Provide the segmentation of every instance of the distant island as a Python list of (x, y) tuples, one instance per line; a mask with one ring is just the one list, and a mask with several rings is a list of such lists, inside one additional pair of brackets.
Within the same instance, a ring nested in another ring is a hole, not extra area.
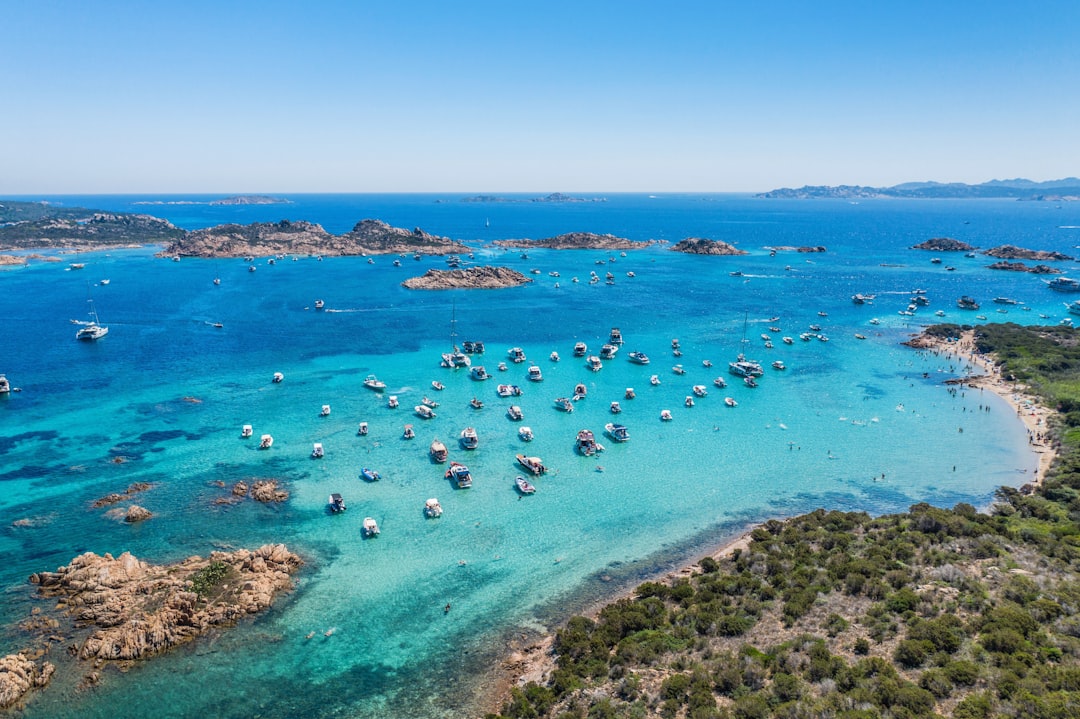
[(675, 244), (670, 250), (690, 254), (727, 256), (748, 254), (748, 252), (741, 250), (726, 242), (701, 238), (687, 238)]
[(1080, 200), (1080, 178), (1071, 177), (1058, 180), (1037, 182), (1025, 179), (995, 180), (979, 184), (924, 182), (910, 182), (887, 187), (879, 187), (852, 185), (826, 186), (806, 186), (799, 188), (781, 188), (758, 194), (754, 197), (769, 199), (820, 199), (824, 198), (841, 199), (908, 198), (950, 199), (963, 198), (1006, 198), (1035, 201), (1059, 201)]
[(546, 196), (533, 198), (509, 198), (500, 196), (484, 195), (479, 195), (462, 199), (461, 202), (482, 203), (511, 203), (534, 202), (561, 203), (592, 202), (605, 202), (608, 200), (602, 197), (594, 198), (581, 198), (559, 193), (553, 193)]
[(600, 234), (585, 232), (573, 232), (539, 240), (519, 239), (497, 240), (491, 243), (493, 246), (507, 248), (583, 249), (629, 250), (641, 249), (661, 242), (656, 240), (636, 241), (618, 237), (610, 234)]
[(290, 204), (292, 200), (263, 195), (239, 195), (210, 201), (208, 204), (213, 205), (258, 205), (281, 204)]
[(502, 267), (481, 266), (464, 269), (437, 270), (433, 269), (427, 271), (424, 275), (407, 279), (401, 285), (410, 289), (436, 290), (441, 289), (494, 289), (519, 286), (533, 281), (514, 269)]

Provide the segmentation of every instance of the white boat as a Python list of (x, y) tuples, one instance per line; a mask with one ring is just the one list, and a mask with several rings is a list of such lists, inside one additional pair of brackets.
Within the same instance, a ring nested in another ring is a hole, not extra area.
[(660, 384), (660, 380), (658, 376), (658, 375), (653, 374), (650, 378), (650, 384), (656, 386)]
[(636, 364), (645, 365), (649, 364), (650, 361), (648, 357), (644, 352), (636, 351), (631, 351), (628, 356), (630, 361)]
[(100, 339), (108, 334), (109, 328), (101, 324), (92, 299), (88, 299), (90, 322), (80, 321), (76, 323), (82, 325), (76, 332), (76, 340), (92, 341)]
[(322, 458), (324, 455), (324, 451), (322, 443), (314, 443), (313, 446), (312, 455), (311, 453), (312, 458)]
[(743, 378), (744, 385), (750, 388), (755, 388), (759, 386), (753, 376), (748, 375)]
[(676, 364), (672, 369), (673, 373), (680, 375), (685, 375), (685, 370), (682, 364)]
[(557, 398), (554, 402), (556, 408), (560, 410), (568, 413), (573, 412), (574, 407), (572, 402), (569, 398), (561, 397), (562, 398)]
[(543, 464), (539, 457), (529, 457), (522, 454), (517, 454), (516, 459), (520, 466), (524, 468), (534, 475), (541, 475), (546, 473), (547, 469)]
[(429, 453), (431, 458), (434, 462), (441, 463), (445, 462), (448, 457), (448, 451), (445, 445), (438, 439), (434, 439), (429, 448)]
[(602, 450), (602, 446), (597, 443), (593, 431), (586, 429), (582, 429), (577, 433), (575, 445), (578, 452), (584, 456), (591, 456)]
[(403, 439), (410, 440), (415, 438), (415, 432), (412, 424), (405, 424), (403, 432)]
[(543, 380), (542, 371), (537, 365), (533, 365), (528, 368), (527, 373), (527, 379), (531, 381), (538, 382)]
[(478, 410), (483, 408), (483, 402), (476, 397), (473, 397), (469, 403), (471, 407)]
[(584, 357), (587, 353), (587, 345), (583, 342), (577, 342), (574, 346), (573, 353), (575, 357)]
[(378, 380), (374, 374), (372, 374), (367, 376), (363, 382), (363, 385), (368, 388), (377, 391), (381, 391), (385, 390), (386, 386), (385, 382)]
[(619, 350), (618, 346), (613, 344), (607, 343), (602, 346), (600, 352), (600, 359), (613, 359)]
[(284, 380), (284, 375), (280, 372), (276, 372), (273, 374), (272, 381), (274, 383), (280, 383)]
[(624, 399), (633, 399), (636, 397), (636, 393), (632, 387), (626, 387), (624, 394)]
[(702, 363), (703, 367), (707, 368), (711, 368), (714, 364), (710, 360), (706, 359), (702, 361)]
[(1080, 281), (1065, 277), (1059, 277), (1047, 282), (1047, 285), (1050, 289), (1061, 292), (1080, 292)]
[(437, 380), (433, 380), (431, 384), (432, 388), (437, 391), (442, 391), (445, 389), (445, 385)]
[(72, 263), (68, 265), (71, 270), (77, 270), (84, 269), (85, 267), (85, 263)]
[(1080, 300), (1074, 301), (1068, 304), (1067, 307), (1068, 312), (1072, 314), (1080, 315)]
[(573, 393), (573, 400), (576, 401), (583, 399), (587, 396), (587, 387), (583, 383), (579, 383), (575, 385)]
[(522, 363), (526, 361), (526, 356), (523, 349), (519, 347), (513, 347), (508, 350), (508, 355), (511, 361), (515, 363)]
[(363, 436), (368, 434), (368, 422), (360, 422), (358, 429), (358, 435)]
[(324, 301), (321, 299), (316, 299), (314, 303), (314, 307), (316, 310), (320, 310), (324, 309), (325, 305)]
[(719, 388), (726, 388), (727, 384), (723, 377), (718, 377), (713, 380), (714, 385)]
[(421, 404), (428, 407), (432, 409), (436, 409), (438, 407), (439, 403), (425, 396), (421, 399)]
[(320, 411), (320, 416), (329, 416), (331, 413), (331, 408), (329, 404), (323, 404)]
[(734, 375), (746, 378), (749, 377), (762, 376), (764, 372), (759, 363), (751, 360), (747, 360), (744, 355), (740, 354), (735, 362), (729, 362), (729, 372)]
[(253, 428), (251, 424), (246, 424), (242, 426), (241, 438), (247, 438), (253, 436)]
[(724, 401), (725, 405), (732, 408), (737, 407), (737, 401), (730, 397), (725, 397)]
[(222, 283), (221, 282), (220, 278), (216, 278), (213, 280), (213, 284), (218, 286)]
[(339, 513), (345, 511), (347, 508), (342, 496), (338, 493), (333, 493), (329, 496), (328, 505), (329, 511), (332, 513)]
[(522, 476), (517, 476), (515, 479), (515, 486), (518, 492), (519, 492), (523, 495), (530, 495), (536, 492), (535, 486), (530, 483)]
[(771, 363), (772, 367), (777, 370), (785, 370), (786, 366), (782, 360), (776, 360)]
[(625, 425), (613, 423), (609, 423), (605, 425), (605, 432), (614, 442), (626, 442), (630, 439), (628, 429)]
[(661, 421), (672, 421), (672, 415), (669, 409), (663, 409), (660, 413), (660, 417)]
[(272, 447), (273, 443), (273, 437), (269, 434), (263, 434), (260, 439), (260, 449), (268, 449)]
[(553, 351), (549, 356), (549, 360), (553, 362), (558, 362), (560, 361), (560, 357), (557, 351)]
[(426, 518), (438, 518), (442, 516), (443, 510), (437, 498), (430, 498), (426, 500), (423, 512)]
[(515, 405), (511, 405), (507, 410), (507, 414), (508, 418), (515, 421), (519, 421), (523, 419), (523, 413), (520, 406)]
[(388, 408), (397, 408), (399, 405), (399, 401), (396, 395), (389, 395), (387, 403)]
[(618, 414), (622, 412), (621, 404), (617, 401), (612, 401), (610, 405), (609, 410), (612, 414)]
[(783, 338), (782, 336), (782, 340), (785, 344), (792, 345), (793, 343), (793, 338), (789, 336), (784, 336)]
[(523, 394), (521, 389), (518, 385), (501, 384), (497, 386), (497, 394), (502, 397), (519, 396)]
[(695, 403), (692, 395), (686, 395), (684, 401), (684, 406), (689, 407), (693, 407)]
[(362, 531), (364, 537), (375, 537), (379, 535), (380, 530), (375, 519), (371, 517), (367, 517), (363, 520)]
[(483, 366), (473, 366), (470, 371), (470, 377), (475, 380), (479, 381), (483, 381), (490, 378), (491, 376)]
[(468, 467), (463, 464), (451, 461), (449, 469), (445, 472), (445, 477), (452, 480), (458, 488), (468, 488), (472, 486), (472, 477)]
[(533, 440), (534, 436), (533, 432), (530, 427), (526, 426), (521, 426), (518, 431), (518, 436), (520, 440), (528, 442)]
[(432, 419), (436, 417), (436, 413), (431, 408), (423, 404), (414, 406), (414, 410), (415, 414), (422, 419)]
[(621, 345), (624, 341), (622, 336), (621, 331), (618, 327), (612, 327), (609, 334), (609, 343), (616, 345)]
[(869, 324), (874, 325), (878, 325), (880, 324), (880, 320), (876, 318), (871, 318), (871, 320), (869, 320)]
[(692, 390), (693, 394), (698, 397), (705, 397), (707, 394), (707, 389), (705, 385), (693, 385)]
[(497, 370), (503, 372), (507, 371), (507, 366), (505, 362), (499, 362), (497, 366)]
[(978, 310), (980, 306), (976, 300), (966, 295), (961, 297), (957, 301), (958, 308), (968, 310)]
[(586, 360), (586, 365), (588, 369), (595, 372), (601, 370), (603, 365), (600, 358), (594, 355), (590, 355)]
[(466, 427), (461, 431), (459, 440), (462, 448), (468, 450), (475, 450), (478, 446), (478, 435), (474, 427)]

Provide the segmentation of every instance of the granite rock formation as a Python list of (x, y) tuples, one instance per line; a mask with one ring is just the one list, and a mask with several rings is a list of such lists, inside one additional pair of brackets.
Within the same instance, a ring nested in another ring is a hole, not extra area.
[(438, 270), (430, 269), (423, 276), (406, 279), (401, 285), (407, 288), (432, 290), (443, 289), (494, 289), (518, 286), (532, 281), (520, 272), (504, 267), (481, 266), (464, 269)]
[(702, 238), (687, 238), (673, 245), (670, 250), (689, 254), (730, 256), (731, 255), (745, 255), (749, 253), (741, 250), (726, 242)]

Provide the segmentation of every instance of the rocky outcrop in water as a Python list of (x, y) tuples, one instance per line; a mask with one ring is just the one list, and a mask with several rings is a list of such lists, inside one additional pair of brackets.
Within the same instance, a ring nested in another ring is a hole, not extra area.
[(134, 660), (154, 655), (195, 638), (214, 627), (227, 625), (269, 607), (277, 594), (294, 586), (290, 575), (302, 565), (301, 559), (281, 544), (266, 545), (254, 551), (212, 552), (208, 558), (193, 557), (173, 565), (151, 565), (126, 552), (117, 557), (85, 553), (56, 571), (33, 574), (30, 579), (42, 596), (55, 600), (57, 609), (88, 632), (74, 652), (82, 660)]
[(655, 240), (643, 241), (634, 241), (609, 234), (599, 234), (584, 232), (573, 232), (539, 240), (521, 239), (510, 239), (493, 241), (492, 245), (499, 247), (516, 248), (577, 249), (630, 250), (642, 249), (659, 242)]
[(1047, 251), (1033, 250), (1022, 248), (1012, 245), (1002, 245), (986, 250), (983, 254), (988, 256), (1002, 259), (1011, 260), (1058, 261), (1070, 261), (1075, 258), (1055, 251)]
[(382, 221), (369, 219), (359, 222), (347, 233), (340, 235), (331, 234), (320, 225), (304, 221), (281, 220), (275, 223), (255, 223), (247, 225), (228, 224), (190, 232), (183, 238), (169, 244), (158, 256), (231, 257), (278, 255), (304, 255), (347, 256), (412, 253), (433, 254), (450, 254), (469, 251), (467, 246), (444, 237), (432, 235), (418, 228), (411, 231), (393, 227)]
[(150, 489), (152, 485), (146, 482), (137, 482), (132, 484), (122, 493), (111, 493), (92, 502), (91, 507), (98, 508), (109, 506), (124, 501), (134, 495)]
[(1057, 269), (1043, 264), (1029, 266), (1021, 262), (1010, 262), (1002, 260), (994, 263), (988, 266), (989, 269), (1031, 273), (1036, 274), (1062, 274), (1062, 270)]
[(687, 238), (670, 247), (672, 251), (681, 252), (689, 254), (730, 256), (735, 255), (745, 255), (749, 253), (741, 250), (726, 242), (702, 238)]
[(18, 653), (0, 657), (0, 709), (6, 709), (16, 705), (32, 689), (45, 687), (49, 682), (55, 668), (51, 663), (45, 662), (39, 665), (24, 653)]
[(402, 283), (405, 288), (430, 290), (443, 289), (492, 289), (518, 286), (532, 281), (520, 272), (504, 267), (483, 266), (464, 269), (438, 270), (430, 269), (423, 276), (410, 278)]
[(289, 204), (293, 201), (284, 198), (262, 195), (240, 195), (210, 201), (208, 205), (257, 205), (280, 204)]
[(969, 252), (977, 249), (973, 246), (964, 242), (949, 238), (932, 238), (912, 247), (912, 249), (935, 251), (936, 252)]
[(766, 249), (775, 252), (786, 252), (809, 253), (823, 253), (827, 251), (826, 246), (766, 246)]

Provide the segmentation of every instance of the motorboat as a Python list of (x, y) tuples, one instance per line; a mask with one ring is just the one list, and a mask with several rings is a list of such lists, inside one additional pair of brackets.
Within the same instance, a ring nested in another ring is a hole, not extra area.
[(632, 387), (627, 387), (624, 393), (624, 399), (633, 399), (636, 397), (636, 393)]
[(610, 405), (609, 409), (612, 414), (618, 414), (622, 412), (622, 409), (618, 401), (612, 401)]
[(329, 404), (323, 404), (320, 411), (320, 416), (329, 416), (331, 412), (331, 408)]
[(667, 409), (663, 409), (660, 413), (660, 421), (670, 421), (673, 419), (671, 411)]
[(864, 340), (868, 338), (864, 335), (860, 333), (855, 333), (854, 337), (860, 340)]
[(314, 303), (314, 307), (316, 310), (320, 310), (324, 309), (325, 305), (324, 300), (320, 299), (316, 299)]
[(425, 396), (421, 400), (421, 404), (428, 407), (432, 409), (436, 409), (438, 407), (439, 403)]
[(347, 508), (341, 494), (337, 493), (333, 493), (329, 496), (328, 505), (329, 511), (336, 514), (345, 511)]
[(617, 345), (606, 343), (601, 347), (600, 354), (600, 359), (613, 359), (617, 353), (619, 349)]
[(431, 384), (432, 388), (437, 391), (442, 391), (445, 389), (445, 385), (437, 380), (433, 380)]
[(516, 405), (511, 405), (507, 410), (506, 415), (507, 413), (508, 418), (515, 421), (519, 421), (523, 419), (523, 413), (521, 407)]
[(380, 530), (375, 519), (371, 517), (367, 517), (363, 520), (362, 529), (362, 533), (365, 538), (375, 537), (380, 534)]
[(507, 371), (507, 366), (505, 362), (499, 362), (497, 366), (497, 370), (503, 372)]
[(648, 357), (644, 352), (636, 351), (631, 351), (628, 355), (630, 361), (636, 364), (645, 365), (649, 364), (650, 361)]
[(827, 317), (828, 315), (828, 313), (824, 311), (818, 311), (817, 314), (821, 317)]
[(253, 436), (253, 427), (249, 424), (245, 424), (242, 428), (241, 437), (246, 438)]
[(372, 482), (377, 481), (381, 479), (381, 474), (377, 471), (373, 469), (364, 466), (361, 470), (361, 477), (367, 481)]
[(527, 379), (531, 381), (538, 382), (543, 380), (542, 371), (537, 365), (533, 365), (528, 368), (527, 373)]
[(273, 437), (269, 434), (263, 434), (260, 439), (259, 449), (268, 449), (272, 447), (273, 443)]
[(85, 263), (70, 263), (68, 267), (72, 270), (79, 270), (85, 268)]
[(586, 360), (586, 365), (589, 370), (596, 372), (601, 370), (603, 365), (600, 358), (594, 355), (590, 355)]
[(748, 376), (743, 378), (744, 385), (750, 388), (755, 388), (759, 386), (753, 376)]
[(869, 320), (869, 324), (874, 325), (878, 325), (880, 324), (880, 320), (876, 318), (872, 318)]
[(724, 401), (725, 405), (732, 408), (737, 407), (738, 402), (731, 397), (725, 397)]
[(472, 486), (472, 480), (471, 473), (466, 465), (456, 462), (451, 462), (449, 469), (445, 472), (445, 477), (452, 480), (455, 484), (457, 488), (468, 488)]
[(573, 393), (573, 400), (576, 401), (583, 399), (587, 396), (587, 386), (583, 383), (579, 383), (575, 385)]
[(710, 359), (706, 359), (702, 361), (702, 366), (705, 368), (710, 368), (714, 365), (713, 364)]
[(707, 389), (705, 385), (693, 385), (692, 390), (693, 394), (698, 397), (705, 397), (707, 394)]
[(650, 378), (650, 384), (654, 386), (656, 386), (660, 384), (660, 380), (658, 376), (658, 375), (653, 374)]
[(367, 422), (360, 422), (358, 429), (358, 435), (363, 436), (367, 435), (369, 430)]
[(475, 450), (478, 446), (478, 435), (474, 427), (467, 427), (461, 431), (459, 440), (462, 448), (468, 450)]
[(465, 341), (462, 345), (462, 350), (467, 354), (483, 354), (485, 351), (485, 344), (481, 341)]
[(1080, 301), (1073, 301), (1067, 305), (1067, 309), (1069, 313), (1073, 314), (1080, 315)]
[(419, 417), (426, 420), (436, 418), (436, 413), (428, 405), (421, 404), (414, 407), (414, 413)]
[(473, 397), (469, 403), (472, 408), (477, 410), (482, 409), (484, 405), (482, 401), (476, 397)]
[(556, 408), (567, 413), (573, 412), (574, 409), (572, 401), (568, 398), (563, 397), (555, 399), (554, 403)]
[(870, 294), (857, 293), (851, 297), (854, 304), (861, 305), (874, 300), (876, 295)]
[(553, 362), (558, 362), (560, 361), (560, 357), (557, 351), (553, 351), (549, 356), (549, 360)]
[(521, 466), (534, 475), (541, 475), (546, 473), (547, 469), (543, 464), (539, 457), (529, 457), (522, 454), (516, 454), (516, 460)]
[(810, 340), (814, 338), (814, 334), (808, 332), (804, 332), (799, 335), (800, 339), (805, 342), (809, 342)]
[(781, 338), (783, 342), (788, 345), (792, 345), (793, 343), (793, 338), (789, 336), (785, 336)]
[[(616, 327), (612, 327), (609, 334), (609, 343), (616, 345), (620, 345), (624, 343), (624, 340), (620, 328)], [(612, 273), (608, 273), (609, 275)]]
[(940, 310), (935, 311), (935, 316), (942, 317), (946, 316), (944, 311), (939, 309)]
[(257, 267), (256, 266), (252, 264), (253, 265), (249, 265), (248, 269), (249, 273), (253, 273), (257, 271)]
[(626, 442), (630, 439), (628, 429), (625, 425), (613, 423), (609, 423), (605, 425), (605, 432), (614, 442)]
[(676, 364), (672, 369), (673, 373), (677, 375), (685, 375), (685, 368), (680, 364)]
[(727, 384), (723, 377), (716, 377), (713, 381), (714, 386), (721, 388), (726, 388)]
[(411, 440), (415, 438), (415, 432), (412, 424), (405, 424), (403, 432), (403, 439), (407, 440)]
[(425, 517), (430, 518), (437, 518), (441, 517), (443, 513), (443, 509), (437, 498), (430, 498), (426, 500), (423, 512)]
[(388, 397), (387, 407), (392, 409), (399, 407), (399, 402), (397, 396), (393, 395)]
[(520, 396), (522, 395), (522, 391), (520, 387), (516, 385), (502, 384), (497, 386), (497, 394), (501, 397)]
[(283, 381), (284, 377), (283, 373), (279, 372), (275, 372), (272, 377), (272, 383), (280, 383)]
[(1058, 277), (1046, 283), (1051, 290), (1062, 292), (1080, 292), (1080, 281), (1079, 281), (1065, 277)]
[(586, 429), (582, 429), (577, 433), (576, 440), (576, 448), (578, 452), (584, 456), (591, 456), (602, 450), (602, 446), (597, 443), (593, 431)]
[(770, 341), (770, 337), (769, 335), (765, 333), (761, 333), (760, 338), (765, 342), (766, 342)]
[(518, 436), (520, 440), (528, 442), (533, 440), (534, 436), (533, 432), (530, 427), (526, 426), (521, 426), (518, 431)]
[(482, 381), (491, 378), (491, 376), (483, 366), (475, 366), (471, 368), (470, 375), (471, 378), (478, 381)]
[(381, 391), (385, 390), (386, 386), (385, 382), (381, 381), (373, 374), (367, 376), (363, 382), (364, 386), (375, 391)]
[(429, 448), (429, 455), (434, 462), (441, 463), (445, 462), (448, 457), (448, 451), (445, 445), (438, 439), (434, 439)]
[(820, 332), (822, 328), (821, 327), (820, 325), (816, 324), (812, 324), (810, 325), (809, 326), (809, 330), (813, 332)]
[(774, 369), (779, 370), (785, 370), (786, 366), (783, 361), (778, 359), (772, 362), (771, 365)]
[(679, 350), (681, 345), (680, 344), (680, 340), (677, 338), (673, 338), (671, 341), (671, 347), (673, 351), (675, 350)]
[(969, 296), (961, 296), (957, 301), (958, 308), (966, 310), (978, 310), (980, 306), (976, 300)]
[(522, 476), (517, 476), (515, 479), (515, 486), (518, 492), (524, 495), (530, 495), (535, 493), (536, 488)]
[(584, 357), (587, 353), (587, 345), (583, 342), (577, 342), (574, 346), (573, 353), (575, 357)]
[(688, 407), (692, 407), (696, 404), (692, 395), (687, 395), (684, 399), (684, 406)]
[(322, 443), (314, 443), (312, 452), (311, 457), (315, 459), (322, 458), (324, 455), (324, 449)]
[(522, 363), (526, 361), (526, 356), (523, 349), (519, 347), (513, 347), (508, 350), (508, 355), (511, 361), (515, 363)]

